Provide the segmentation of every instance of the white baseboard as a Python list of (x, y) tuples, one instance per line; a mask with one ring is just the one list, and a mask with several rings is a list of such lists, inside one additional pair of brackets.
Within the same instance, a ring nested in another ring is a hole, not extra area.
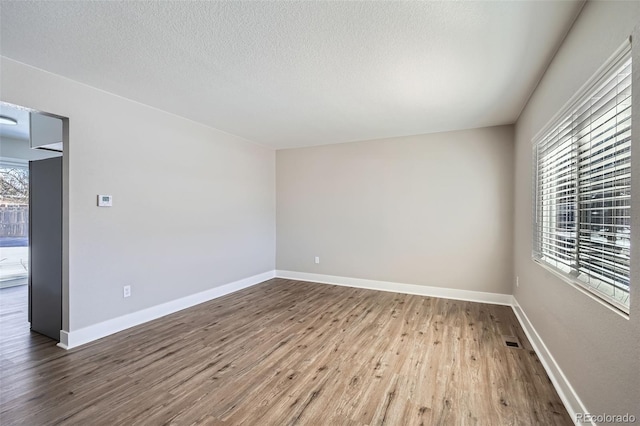
[(57, 346), (66, 350), (70, 349), (68, 344), (69, 340), (69, 335), (68, 331), (60, 330), (60, 340)]
[(504, 294), (436, 287), (410, 284), (345, 277), (281, 270), (276, 270), (276, 277), (295, 280), (360, 288), (383, 291), (451, 299), (494, 304), (505, 305), (511, 306), (512, 302), (513, 296), (509, 294)]
[(66, 349), (71, 349), (118, 332), (205, 302), (252, 286), (274, 278), (274, 270), (249, 277), (198, 293), (128, 314), (96, 324), (76, 330), (70, 331), (61, 330), (59, 347)]
[(577, 413), (589, 413), (584, 405), (548, 349), (517, 301), (514, 296), (513, 301), (512, 308), (528, 339), (535, 351), (552, 383), (574, 423), (576, 424)]

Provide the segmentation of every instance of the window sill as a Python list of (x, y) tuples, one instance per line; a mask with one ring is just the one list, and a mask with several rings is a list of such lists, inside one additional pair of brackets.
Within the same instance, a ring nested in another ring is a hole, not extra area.
[(537, 264), (546, 270), (570, 285), (593, 300), (625, 319), (629, 321), (629, 312), (627, 312), (620, 307), (614, 305), (608, 301), (600, 297), (597, 293), (581, 283), (580, 281), (575, 280), (542, 261), (533, 257), (532, 260)]

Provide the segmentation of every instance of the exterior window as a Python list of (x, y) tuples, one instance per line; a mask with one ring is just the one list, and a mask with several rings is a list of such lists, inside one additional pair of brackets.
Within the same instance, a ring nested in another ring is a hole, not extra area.
[(631, 92), (632, 70), (630, 44), (626, 44), (590, 83), (574, 97), (575, 101), (557, 115), (534, 141), (534, 259), (554, 268), (572, 282), (581, 286), (627, 314), (630, 306), (631, 162), (631, 121), (632, 99)]
[(27, 284), (29, 258), (28, 239), (29, 217), (28, 213), (29, 205), (28, 167), (26, 163), (12, 162), (1, 160), (0, 166), (0, 288)]

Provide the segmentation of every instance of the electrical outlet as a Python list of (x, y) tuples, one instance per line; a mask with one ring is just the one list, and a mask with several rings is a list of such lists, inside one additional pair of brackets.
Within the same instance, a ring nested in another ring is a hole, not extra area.
[(516, 286), (519, 287), (519, 276), (517, 276), (516, 279)]
[(129, 285), (127, 285), (123, 287), (123, 297), (126, 298), (130, 297), (131, 295), (131, 286)]
[(315, 264), (319, 264), (320, 263), (320, 259), (317, 255), (315, 258)]

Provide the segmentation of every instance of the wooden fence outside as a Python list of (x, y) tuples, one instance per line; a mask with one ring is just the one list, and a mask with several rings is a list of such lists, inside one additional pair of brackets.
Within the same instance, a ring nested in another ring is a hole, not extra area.
[(29, 219), (29, 206), (20, 204), (0, 204), (0, 237), (28, 237)]

